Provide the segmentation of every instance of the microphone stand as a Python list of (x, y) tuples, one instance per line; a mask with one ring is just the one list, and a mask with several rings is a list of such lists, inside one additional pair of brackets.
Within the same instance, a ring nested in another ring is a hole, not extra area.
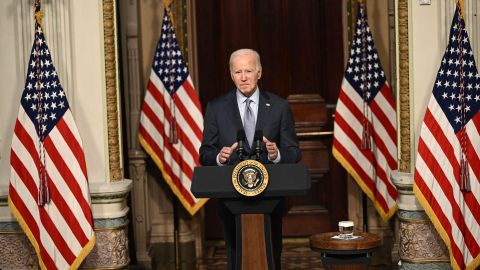
[(255, 157), (257, 161), (260, 161), (261, 149), (261, 142), (260, 140), (256, 140), (255, 143), (256, 147), (255, 148)]
[(243, 147), (244, 142), (243, 140), (239, 140), (238, 143), (237, 154), (240, 161), (243, 161), (244, 159), (244, 145)]
[(257, 161), (260, 161), (260, 156), (262, 151), (261, 146), (262, 141), (263, 133), (261, 130), (257, 130), (255, 131), (254, 140), (255, 147), (254, 149), (255, 157)]
[(245, 130), (241, 129), (237, 131), (237, 140), (238, 144), (237, 149), (237, 155), (239, 160), (242, 161), (244, 160), (244, 156), (245, 152), (244, 144), (246, 140)]

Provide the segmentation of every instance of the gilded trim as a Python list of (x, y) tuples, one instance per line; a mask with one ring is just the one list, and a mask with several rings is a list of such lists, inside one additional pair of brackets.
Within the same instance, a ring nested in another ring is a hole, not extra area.
[(399, 221), (407, 224), (430, 224), (431, 222), (431, 221), (427, 219), (428, 220), (421, 220), (407, 219), (399, 217)]
[(1, 232), (0, 230), (0, 235), (4, 235), (8, 234), (13, 235), (24, 235), (24, 232), (22, 231), (16, 231), (2, 230)]
[(298, 131), (297, 136), (302, 137), (307, 137), (324, 136), (329, 136), (333, 135), (333, 131), (322, 131), (318, 132), (299, 132)]
[(119, 230), (122, 230), (128, 228), (128, 223), (126, 224), (124, 224), (120, 226), (113, 228), (95, 228), (95, 232), (111, 232)]
[(117, 74), (116, 51), (116, 38), (115, 15), (115, 0), (103, 0), (103, 19), (104, 41), (105, 76), (106, 90), (107, 123), (108, 141), (108, 150), (109, 162), (110, 180), (113, 182), (122, 180), (123, 178), (121, 164), (119, 130), (118, 108), (117, 87)]
[(411, 148), (410, 111), (409, 77), (409, 51), (408, 28), (408, 0), (398, 0), (398, 36), (399, 66), (398, 64), (399, 80), (398, 89), (399, 97), (398, 112), (399, 116), (400, 144), (399, 171), (404, 172), (411, 172)]

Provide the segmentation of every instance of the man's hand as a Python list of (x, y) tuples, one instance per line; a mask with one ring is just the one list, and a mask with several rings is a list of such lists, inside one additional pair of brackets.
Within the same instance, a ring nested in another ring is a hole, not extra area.
[(270, 142), (264, 135), (263, 137), (263, 141), (266, 145), (266, 148), (268, 152), (268, 156), (269, 160), (274, 160), (277, 158), (278, 154), (278, 149), (275, 142)]
[(220, 152), (218, 156), (218, 158), (219, 162), (223, 164), (227, 162), (228, 159), (236, 148), (237, 148), (238, 144), (238, 142), (235, 142), (232, 146), (228, 147), (223, 147)]

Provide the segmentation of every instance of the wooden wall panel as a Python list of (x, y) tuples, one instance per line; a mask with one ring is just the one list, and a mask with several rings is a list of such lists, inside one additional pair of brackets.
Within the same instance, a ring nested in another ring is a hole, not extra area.
[[(203, 0), (196, 4), (198, 46), (199, 92), (204, 109), (209, 101), (233, 89), (234, 85), (230, 77), (228, 63), (230, 54), (235, 50), (248, 47), (258, 51), (262, 59), (263, 75), (259, 83), (261, 89), (267, 90), (285, 98), (290, 95), (298, 95), (306, 100), (311, 99), (313, 94), (319, 103), (311, 104), (304, 103), (292, 104), (297, 123), (297, 132), (331, 131), (332, 125), (331, 111), (327, 111), (327, 104), (334, 104), (337, 100), (344, 68), (342, 13), (342, 0)], [(331, 196), (332, 192), (342, 192), (346, 194), (346, 178), (331, 155), (331, 136), (301, 139), (302, 148), (305, 152), (303, 161), (309, 165), (313, 174), (312, 191), (307, 196), (291, 198), (292, 206), (291, 211), (285, 220), (285, 235), (306, 235), (314, 231), (334, 229), (338, 217), (346, 218), (346, 196), (342, 198)], [(221, 237), (216, 218), (215, 208), (212, 202), (207, 205), (206, 218), (209, 222), (206, 227), (207, 238)], [(308, 118), (302, 119), (310, 112), (321, 116), (323, 120), (313, 126)], [(298, 224), (309, 224), (309, 230), (298, 230)]]

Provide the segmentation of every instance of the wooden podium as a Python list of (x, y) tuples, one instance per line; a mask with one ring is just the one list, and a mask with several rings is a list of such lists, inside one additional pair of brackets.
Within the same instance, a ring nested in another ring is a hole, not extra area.
[(310, 175), (307, 166), (300, 164), (266, 164), (265, 167), (269, 175), (269, 183), (265, 190), (259, 195), (252, 197), (246, 197), (235, 190), (232, 183), (232, 173), (235, 166), (207, 166), (195, 168), (191, 189), (192, 193), (198, 198), (215, 198), (222, 199), (226, 207), (235, 215), (236, 237), (236, 256), (235, 269), (256, 269), (260, 270), (274, 269), (272, 248), (270, 215), (284, 196), (292, 196), (305, 195), (310, 188)]

